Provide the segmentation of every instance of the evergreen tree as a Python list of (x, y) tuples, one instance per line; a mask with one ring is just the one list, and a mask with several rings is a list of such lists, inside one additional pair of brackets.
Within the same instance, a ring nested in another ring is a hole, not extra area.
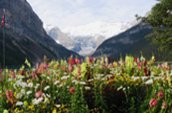
[(150, 13), (149, 15), (148, 13), (148, 16), (144, 18), (145, 21), (152, 25), (153, 29), (153, 31), (149, 36), (155, 44), (159, 44), (160, 46), (160, 50), (161, 50), (165, 51), (164, 50), (168, 51), (172, 49), (172, 0), (158, 0), (158, 2), (152, 9)]

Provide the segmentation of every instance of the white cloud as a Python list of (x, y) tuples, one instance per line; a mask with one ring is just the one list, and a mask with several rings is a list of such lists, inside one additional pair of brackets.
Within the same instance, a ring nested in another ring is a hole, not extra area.
[(28, 0), (29, 4), (30, 3), (34, 10), (44, 22), (44, 25), (49, 25), (49, 24), (57, 26), (61, 28), (71, 26), (76, 26), (78, 25), (91, 23), (97, 21), (111, 21), (116, 22), (127, 21), (131, 21), (136, 18), (134, 16), (135, 14), (144, 15), (149, 11), (155, 2), (155, 0)]

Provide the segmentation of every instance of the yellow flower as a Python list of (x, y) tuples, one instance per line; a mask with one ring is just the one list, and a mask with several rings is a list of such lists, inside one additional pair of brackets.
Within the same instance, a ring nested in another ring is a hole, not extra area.
[(115, 67), (119, 66), (118, 65), (117, 62), (114, 62), (113, 65)]
[(57, 113), (56, 109), (53, 109), (52, 113)]
[(36, 110), (35, 109), (34, 105), (33, 104), (28, 107), (31, 111), (32, 111)]

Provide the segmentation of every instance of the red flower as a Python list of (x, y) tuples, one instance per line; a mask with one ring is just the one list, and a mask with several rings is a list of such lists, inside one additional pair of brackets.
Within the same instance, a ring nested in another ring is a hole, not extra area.
[(35, 97), (38, 98), (39, 98), (43, 95), (42, 91), (39, 91), (35, 93)]
[(145, 67), (147, 65), (147, 61), (145, 60), (143, 64), (144, 64)]
[(68, 64), (70, 65), (74, 65), (75, 63), (75, 59), (73, 59), (72, 57), (68, 59)]
[(3, 15), (2, 17), (1, 24), (2, 29), (5, 25), (5, 15)]
[(149, 105), (151, 107), (155, 107), (156, 106), (158, 102), (157, 99), (154, 98), (150, 100)]
[(75, 58), (75, 62), (76, 64), (80, 64), (81, 61), (77, 58)]
[(25, 70), (21, 69), (23, 70), (19, 70), (19, 74), (21, 75), (25, 75)]
[(89, 57), (89, 62), (90, 64), (93, 63), (94, 59), (93, 57)]
[(11, 102), (12, 105), (14, 102), (14, 95), (12, 91), (11, 90), (7, 90), (6, 92), (6, 96), (7, 100)]
[(164, 96), (164, 92), (163, 91), (159, 91), (157, 95), (158, 97), (158, 98), (162, 99)]
[(75, 88), (73, 87), (72, 86), (69, 90), (70, 93), (73, 94), (75, 93)]

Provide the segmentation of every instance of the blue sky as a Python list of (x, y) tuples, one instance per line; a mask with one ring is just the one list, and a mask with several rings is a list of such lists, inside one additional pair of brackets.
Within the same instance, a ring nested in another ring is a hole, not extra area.
[(75, 26), (83, 25), (84, 24), (93, 23), (98, 21), (111, 22), (129, 22), (135, 20), (135, 14), (137, 14), (143, 16), (150, 11), (152, 7), (156, 2), (156, 0), (26, 0), (30, 3), (34, 10), (42, 20), (44, 22), (44, 26), (50, 25), (57, 26), (61, 28)]

